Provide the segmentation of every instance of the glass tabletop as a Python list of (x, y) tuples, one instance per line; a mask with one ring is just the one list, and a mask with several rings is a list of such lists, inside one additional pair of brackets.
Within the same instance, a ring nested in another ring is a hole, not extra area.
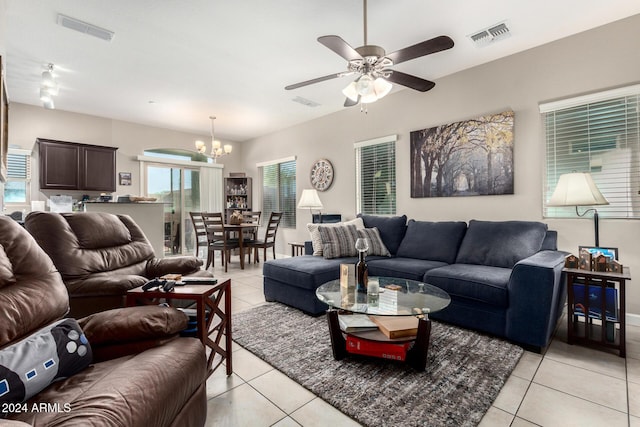
[(412, 280), (387, 277), (369, 277), (368, 293), (360, 293), (355, 290), (355, 286), (342, 286), (339, 279), (333, 280), (323, 284), (316, 291), (316, 295), (319, 300), (334, 308), (341, 309), (356, 313), (397, 316), (427, 314), (437, 312), (447, 307), (451, 301), (450, 297), (446, 292), (439, 288), (429, 284)]

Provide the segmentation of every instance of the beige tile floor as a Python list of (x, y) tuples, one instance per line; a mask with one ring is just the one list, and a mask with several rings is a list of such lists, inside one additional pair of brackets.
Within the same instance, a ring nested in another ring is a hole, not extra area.
[[(627, 327), (627, 359), (604, 352), (566, 344), (566, 324), (563, 320), (552, 342), (544, 355), (526, 352), (481, 423), (480, 427), (505, 426), (521, 427), (528, 426), (625, 426), (640, 427), (640, 327)], [(218, 369), (207, 381), (208, 413), (207, 426), (252, 427), (326, 426), (337, 427), (359, 426), (357, 422), (346, 416), (240, 346), (236, 344), (233, 349), (233, 374), (227, 377), (223, 369)], [(232, 309), (236, 313), (264, 303), (262, 288), (262, 264), (250, 264), (242, 271), (235, 256), (226, 274), (217, 259), (215, 268), (211, 268), (217, 278), (230, 277), (232, 281)]]

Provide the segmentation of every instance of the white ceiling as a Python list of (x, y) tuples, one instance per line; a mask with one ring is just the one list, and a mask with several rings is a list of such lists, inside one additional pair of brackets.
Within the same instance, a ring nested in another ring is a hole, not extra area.
[[(315, 40), (322, 35), (338, 34), (355, 48), (363, 44), (362, 0), (108, 0), (0, 0), (4, 14), (7, 87), (11, 102), (40, 105), (39, 90), (41, 75), (47, 63), (54, 63), (60, 93), (55, 99), (56, 109), (76, 112), (206, 135), (210, 128), (209, 115), (216, 115), (216, 137), (234, 141), (242, 141), (343, 109), (344, 98), (339, 91), (351, 81), (346, 77), (290, 91), (283, 90), (286, 85), (345, 70), (347, 62)], [(380, 45), (391, 52), (439, 35), (449, 35), (456, 43), (453, 49), (400, 64), (395, 69), (437, 82), (441, 77), (629, 16), (640, 13), (640, 0), (539, 0), (535, 1), (493, 0), (369, 0), (368, 43)], [(109, 42), (70, 30), (55, 24), (58, 12), (115, 32), (115, 37)], [(506, 20), (511, 31), (511, 37), (482, 48), (475, 47), (467, 35)], [(291, 101), (298, 96), (317, 102), (321, 105), (312, 108)]]

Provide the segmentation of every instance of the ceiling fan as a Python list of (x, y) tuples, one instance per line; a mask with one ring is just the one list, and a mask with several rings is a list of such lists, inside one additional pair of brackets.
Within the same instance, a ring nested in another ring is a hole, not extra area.
[(345, 107), (356, 105), (361, 102), (366, 103), (374, 102), (387, 94), (392, 88), (391, 82), (422, 92), (426, 92), (435, 86), (434, 82), (391, 69), (393, 65), (452, 48), (455, 44), (449, 36), (439, 36), (388, 54), (379, 46), (367, 44), (367, 0), (363, 0), (364, 18), (364, 45), (355, 49), (340, 37), (336, 35), (329, 35), (320, 37), (316, 40), (348, 61), (347, 71), (340, 72), (286, 86), (286, 91), (336, 78), (351, 75), (358, 75), (357, 79), (344, 89), (343, 93), (347, 97), (344, 104)]

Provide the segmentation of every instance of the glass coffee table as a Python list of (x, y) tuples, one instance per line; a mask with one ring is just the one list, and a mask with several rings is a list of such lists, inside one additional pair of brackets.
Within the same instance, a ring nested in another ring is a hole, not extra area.
[[(348, 354), (347, 341), (350, 335), (366, 342), (400, 344), (405, 344), (409, 347), (404, 361), (418, 371), (425, 371), (431, 328), (429, 314), (437, 312), (447, 307), (451, 301), (450, 296), (443, 290), (427, 283), (406, 279), (386, 277), (369, 277), (369, 294), (359, 293), (352, 287), (342, 286), (339, 279), (330, 281), (320, 286), (316, 291), (316, 298), (330, 306), (327, 314), (333, 354), (336, 360), (341, 360)], [(379, 330), (354, 331), (346, 332), (341, 329), (338, 315), (341, 312), (355, 313), (380, 316), (418, 316), (418, 326), (416, 335), (393, 338), (388, 337)]]

